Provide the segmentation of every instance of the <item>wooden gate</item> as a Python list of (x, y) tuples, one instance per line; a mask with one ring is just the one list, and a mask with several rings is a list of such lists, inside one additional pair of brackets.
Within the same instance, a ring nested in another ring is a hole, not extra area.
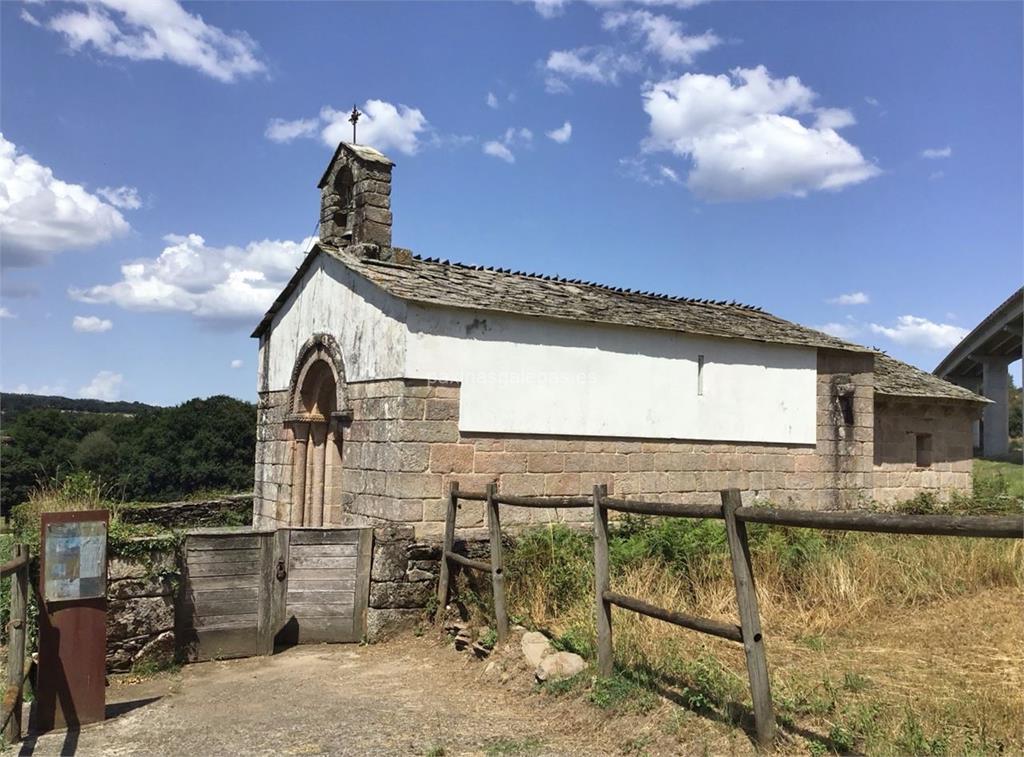
[(190, 661), (272, 654), (275, 645), (311, 642), (360, 642), (365, 632), (365, 610), (368, 598), (372, 535), (371, 529), (302, 529), (263, 532), (208, 529), (189, 533), (184, 544), (182, 572), (184, 582), (178, 622)]
[(365, 612), (368, 595), (372, 536), (371, 529), (347, 530), (289, 529), (285, 608), (285, 621), (277, 636), (277, 643), (290, 644), (309, 642), (359, 642), (365, 633)]

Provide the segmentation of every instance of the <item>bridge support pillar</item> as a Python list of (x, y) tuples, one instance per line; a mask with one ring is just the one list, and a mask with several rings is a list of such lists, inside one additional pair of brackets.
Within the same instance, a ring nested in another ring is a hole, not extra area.
[(983, 368), (982, 395), (994, 402), (984, 407), (982, 421), (982, 452), (985, 457), (998, 457), (1007, 455), (1009, 451), (1009, 414), (1008, 391), (1008, 370), (1010, 359), (1003, 357), (986, 357), (980, 360)]

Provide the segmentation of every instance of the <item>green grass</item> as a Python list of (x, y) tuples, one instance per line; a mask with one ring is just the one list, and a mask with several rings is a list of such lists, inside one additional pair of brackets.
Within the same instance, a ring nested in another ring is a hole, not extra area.
[(517, 740), (502, 738), (496, 739), (488, 743), (484, 750), (487, 757), (500, 757), (506, 755), (533, 755), (539, 753), (544, 743), (540, 739), (532, 737)]
[(975, 459), (974, 468), (975, 487), (984, 486), (990, 481), (1002, 479), (1005, 483), (1005, 491), (1010, 497), (1018, 499), (1024, 498), (1024, 467), (1019, 460), (1015, 462)]

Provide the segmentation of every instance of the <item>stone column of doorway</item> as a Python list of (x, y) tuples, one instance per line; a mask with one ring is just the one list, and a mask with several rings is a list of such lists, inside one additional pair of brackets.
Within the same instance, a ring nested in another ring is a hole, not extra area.
[(292, 495), (292, 501), (289, 519), (289, 526), (303, 526), (305, 504), (307, 453), (307, 446), (310, 424), (305, 422), (295, 422), (292, 426), (294, 442), (293, 466), (291, 491)]
[(309, 517), (305, 524), (310, 526), (319, 527), (323, 526), (324, 504), (324, 491), (327, 439), (327, 422), (313, 424), (311, 434), (313, 442), (313, 452), (311, 486), (311, 492), (309, 510)]

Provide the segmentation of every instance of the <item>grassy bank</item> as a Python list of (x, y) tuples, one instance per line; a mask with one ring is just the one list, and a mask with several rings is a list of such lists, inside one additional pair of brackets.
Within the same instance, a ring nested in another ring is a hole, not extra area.
[[(783, 729), (783, 750), (797, 753), (860, 752), (883, 755), (1020, 753), (1024, 748), (1020, 722), (1022, 700), (1021, 650), (1024, 549), (1019, 541), (840, 533), (755, 526), (749, 530), (775, 703)], [(740, 726), (750, 715), (743, 651), (736, 645), (615, 609), (614, 628), (617, 674), (610, 682), (594, 682), (588, 674), (557, 689), (620, 712), (665, 711), (665, 698), (707, 721)], [(613, 588), (661, 606), (712, 618), (735, 619), (735, 594), (721, 522), (627, 517), (617, 524), (610, 546)], [(524, 624), (548, 630), (562, 647), (594, 659), (593, 572), (590, 535), (553, 525), (523, 534), (508, 554), (507, 581), (511, 613)], [(1020, 508), (1020, 500), (1006, 497), (1007, 484), (995, 482), (979, 487), (985, 501), (960, 503), (973, 513)], [(693, 748), (684, 733), (678, 743)]]

